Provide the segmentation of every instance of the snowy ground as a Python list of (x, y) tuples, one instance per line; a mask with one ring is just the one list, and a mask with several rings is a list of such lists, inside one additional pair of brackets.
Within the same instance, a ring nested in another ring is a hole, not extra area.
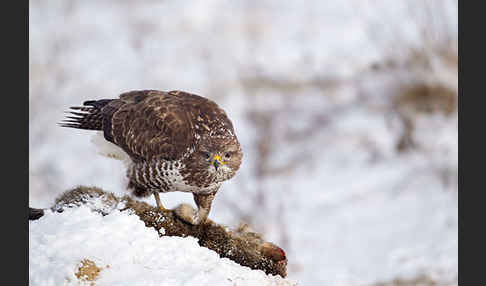
[[(451, 67), (432, 51), (423, 47), (427, 43), (439, 43), (443, 32), (457, 41), (457, 3), (441, 1), (306, 1), (306, 6), (276, 0), (256, 1), (192, 1), (191, 5), (178, 1), (31, 1), (29, 11), (30, 109), (30, 182), (29, 204), (34, 207), (48, 207), (63, 190), (80, 185), (93, 185), (123, 195), (126, 183), (123, 163), (96, 155), (89, 131), (63, 129), (57, 126), (67, 108), (89, 99), (112, 98), (125, 91), (137, 89), (184, 90), (212, 98), (224, 108), (232, 119), (245, 154), (241, 169), (234, 179), (224, 184), (216, 197), (210, 217), (219, 223), (235, 225), (244, 220), (285, 250), (289, 259), (289, 279), (303, 285), (366, 285), (399, 277), (415, 277), (422, 274), (433, 278), (439, 283), (457, 284), (457, 112), (447, 115), (439, 113), (412, 113), (416, 148), (398, 153), (396, 147), (403, 129), (395, 109), (391, 107), (403, 84), (420, 83), (443, 86), (457, 92), (457, 63)], [(417, 8), (415, 14), (423, 14), (422, 3), (438, 3), (424, 33), (423, 24), (408, 18), (406, 3)], [(168, 208), (192, 200), (191, 195), (174, 193), (162, 196)], [(427, 61), (423, 66), (408, 65), (407, 54), (412, 48), (423, 52)], [(404, 61), (402, 68), (371, 72), (370, 66), (390, 60)]]
[[(102, 269), (95, 281), (95, 285), (123, 285), (130, 286), (141, 285), (145, 286), (158, 285), (176, 286), (181, 285), (293, 285), (297, 285), (278, 276), (267, 275), (262, 271), (243, 267), (226, 258), (222, 258), (215, 252), (199, 246), (195, 238), (167, 237), (159, 237), (154, 229), (146, 227), (136, 215), (116, 211), (104, 217), (85, 206), (69, 209), (61, 213), (46, 212), (45, 216), (38, 220), (29, 222), (30, 237), (29, 242), (29, 285), (35, 286), (64, 285), (83, 285), (76, 276), (81, 260), (88, 259)], [(90, 286), (90, 281), (84, 283)]]

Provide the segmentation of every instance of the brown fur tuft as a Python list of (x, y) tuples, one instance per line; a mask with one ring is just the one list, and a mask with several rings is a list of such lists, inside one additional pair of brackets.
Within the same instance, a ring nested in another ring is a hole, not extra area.
[(53, 209), (61, 210), (66, 207), (75, 207), (84, 204), (91, 206), (94, 211), (102, 212), (107, 208), (98, 204), (90, 204), (91, 199), (101, 199), (108, 206), (110, 210), (131, 211), (141, 219), (147, 227), (152, 227), (162, 236), (178, 236), (182, 237), (191, 236), (197, 238), (200, 245), (216, 252), (222, 257), (226, 257), (243, 266), (261, 270), (268, 274), (279, 275), (286, 278), (287, 259), (283, 250), (272, 243), (264, 241), (261, 235), (251, 231), (246, 227), (241, 227), (235, 230), (228, 230), (225, 226), (217, 224), (210, 220), (200, 225), (192, 225), (182, 220), (170, 209), (163, 213), (158, 207), (153, 207), (144, 202), (137, 201), (128, 196), (119, 197), (95, 187), (87, 187), (81, 186), (63, 194), (57, 199)]

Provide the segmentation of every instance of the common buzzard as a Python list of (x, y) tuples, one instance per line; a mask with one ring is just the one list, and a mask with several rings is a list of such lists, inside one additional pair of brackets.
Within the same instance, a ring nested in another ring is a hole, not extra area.
[(170, 192), (177, 191), (193, 193), (194, 199), (198, 208), (197, 212), (187, 204), (183, 204), (176, 208), (176, 214), (189, 223), (197, 225), (207, 220), (213, 198), (223, 182), (233, 177), (240, 166), (243, 154), (231, 122), (224, 111), (215, 102), (197, 95), (181, 91), (166, 92), (153, 90), (123, 92), (118, 99), (105, 99), (84, 101), (83, 106), (71, 107), (70, 114), (60, 125), (64, 127), (102, 131), (104, 139), (119, 147), (128, 159), (127, 174), (129, 181), (128, 188), (137, 198), (153, 194), (158, 206), (162, 211), (166, 210), (160, 201), (159, 192)]

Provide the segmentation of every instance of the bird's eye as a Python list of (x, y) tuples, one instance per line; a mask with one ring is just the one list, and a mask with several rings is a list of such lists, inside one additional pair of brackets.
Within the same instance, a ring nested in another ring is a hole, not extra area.
[(202, 155), (205, 159), (209, 159), (210, 157), (210, 153), (208, 152), (203, 152), (205, 151), (201, 152)]
[(230, 159), (231, 158), (231, 154), (229, 153), (225, 153), (224, 156), (226, 159)]

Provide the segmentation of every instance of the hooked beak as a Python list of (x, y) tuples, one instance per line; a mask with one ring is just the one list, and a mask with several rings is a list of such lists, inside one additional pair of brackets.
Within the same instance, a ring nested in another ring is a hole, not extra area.
[(222, 165), (220, 156), (219, 155), (215, 155), (213, 159), (213, 164), (216, 170), (217, 171), (220, 165)]

